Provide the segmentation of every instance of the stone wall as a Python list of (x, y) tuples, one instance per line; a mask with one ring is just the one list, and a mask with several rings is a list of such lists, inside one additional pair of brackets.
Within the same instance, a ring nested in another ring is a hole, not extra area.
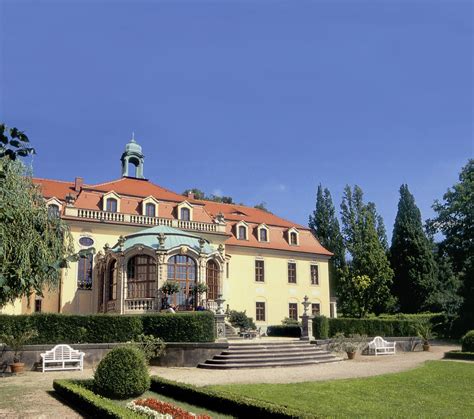
[[(221, 343), (166, 343), (166, 353), (160, 358), (151, 362), (152, 365), (158, 365), (170, 367), (194, 367), (228, 348), (228, 342)], [(70, 346), (85, 353), (84, 364), (84, 368), (95, 368), (99, 362), (111, 349), (121, 344), (113, 343), (102, 343), (100, 344), (74, 344)], [(41, 370), (41, 354), (53, 348), (56, 345), (29, 345), (24, 348), (22, 359), (27, 370)], [(0, 372), (9, 371), (8, 365), (13, 361), (13, 352), (5, 348), (0, 354)]]
[[(396, 351), (406, 352), (417, 351), (422, 351), (422, 340), (417, 337), (383, 337), (384, 340), (391, 342), (396, 341)], [(331, 341), (331, 339), (327, 339), (323, 340), (317, 340), (310, 342), (322, 346), (325, 348)], [(373, 337), (367, 337), (367, 343), (373, 340)]]

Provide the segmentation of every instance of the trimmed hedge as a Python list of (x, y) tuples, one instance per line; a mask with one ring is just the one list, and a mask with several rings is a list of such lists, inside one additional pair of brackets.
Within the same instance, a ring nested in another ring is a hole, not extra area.
[(331, 318), (327, 319), (329, 327), (328, 336), (326, 337), (321, 333), (323, 330), (321, 324), (325, 321), (316, 317), (313, 321), (313, 333), (315, 338), (320, 339), (324, 339), (328, 337), (332, 337), (337, 333), (344, 333), (345, 335), (354, 334), (366, 335), (370, 337), (377, 336), (412, 336), (416, 334), (415, 329), (415, 325), (420, 321), (416, 320), (386, 319), (372, 318)]
[(11, 334), (15, 335), (19, 332), (33, 328), (38, 331), (38, 336), (32, 339), (28, 344), (89, 343), (104, 343), (125, 342), (133, 340), (139, 335), (143, 333), (156, 336), (167, 342), (212, 342), (215, 338), (214, 315), (210, 312), (193, 312), (189, 313), (161, 313), (146, 315), (115, 315), (107, 314), (85, 315), (73, 315), (49, 313), (43, 313), (27, 315), (0, 315), (0, 334)]
[(306, 412), (293, 409), (265, 401), (213, 390), (173, 381), (158, 377), (154, 375), (151, 379), (151, 390), (157, 393), (192, 404), (210, 409), (237, 417), (282, 418), (311, 418), (318, 417), (313, 414)]
[(329, 336), (329, 320), (328, 318), (324, 316), (318, 315), (313, 318), (313, 336), (319, 339), (327, 339)]
[(269, 336), (282, 337), (301, 337), (301, 331), (300, 326), (296, 325), (276, 325), (272, 326), (267, 327), (267, 335)]
[(474, 330), (470, 330), (463, 336), (461, 340), (462, 346), (462, 351), (465, 352), (474, 352)]
[(444, 358), (449, 359), (454, 359), (469, 360), (474, 361), (474, 352), (453, 351), (452, 351), (448, 351), (450, 352), (445, 352), (444, 357)]
[(90, 417), (122, 419), (136, 419), (143, 418), (143, 416), (117, 404), (110, 400), (96, 394), (92, 391), (93, 385), (92, 380), (53, 380), (53, 387), (56, 393), (70, 406), (90, 415)]

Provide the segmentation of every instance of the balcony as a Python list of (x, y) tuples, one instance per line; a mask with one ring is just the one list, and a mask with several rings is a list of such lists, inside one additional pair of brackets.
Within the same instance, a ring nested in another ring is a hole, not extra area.
[(64, 215), (68, 218), (75, 218), (83, 220), (90, 220), (104, 222), (116, 223), (133, 225), (154, 226), (164, 225), (165, 226), (186, 230), (213, 233), (225, 233), (225, 225), (221, 224), (181, 220), (147, 216), (143, 215), (120, 213), (86, 209), (81, 209), (73, 207), (66, 207)]

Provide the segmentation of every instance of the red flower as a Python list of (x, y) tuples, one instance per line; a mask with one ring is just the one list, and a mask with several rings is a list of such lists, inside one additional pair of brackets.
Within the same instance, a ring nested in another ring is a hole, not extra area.
[(145, 406), (158, 412), (162, 414), (167, 414), (172, 415), (174, 419), (211, 419), (211, 417), (207, 415), (195, 415), (181, 408), (170, 403), (164, 402), (156, 399), (150, 398), (145, 399), (138, 399), (133, 402), (138, 405)]

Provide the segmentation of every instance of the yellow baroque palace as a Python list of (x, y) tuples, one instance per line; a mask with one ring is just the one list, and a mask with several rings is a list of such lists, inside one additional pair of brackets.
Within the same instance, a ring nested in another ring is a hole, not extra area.
[[(303, 310), (302, 302), (305, 296), (309, 297), (311, 313), (336, 317), (336, 303), (330, 299), (328, 265), (331, 253), (320, 244), (308, 228), (288, 221), (268, 212), (251, 207), (195, 199), (193, 195), (183, 196), (156, 185), (144, 178), (144, 159), (141, 146), (132, 138), (122, 155), (122, 177), (117, 180), (93, 185), (85, 184), (80, 176), (71, 182), (35, 178), (34, 182), (40, 186), (51, 214), (62, 217), (70, 227), (76, 251), (82, 256), (62, 271), (61, 280), (57, 289), (45, 291), (43, 296), (31, 296), (3, 308), (2, 313), (19, 314), (39, 312), (54, 312), (77, 314), (103, 313), (134, 314), (160, 311), (167, 303), (179, 310), (216, 309), (218, 298), (225, 299), (224, 308), (246, 312), (264, 330), (266, 326), (280, 324), (284, 317), (298, 319)], [(162, 295), (160, 288), (167, 279), (178, 282), (181, 291), (167, 298)], [(198, 282), (208, 285), (205, 292), (195, 293)]]

